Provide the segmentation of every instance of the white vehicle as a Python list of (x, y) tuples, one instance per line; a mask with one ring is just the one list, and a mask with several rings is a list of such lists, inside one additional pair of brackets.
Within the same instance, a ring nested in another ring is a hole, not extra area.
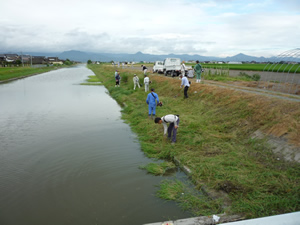
[(156, 72), (159, 73), (163, 73), (163, 61), (156, 61), (154, 64), (153, 68), (153, 72), (156, 73)]
[(163, 63), (163, 71), (165, 76), (167, 76), (169, 73), (172, 77), (174, 76), (178, 76), (181, 72), (181, 60), (178, 58), (166, 58)]

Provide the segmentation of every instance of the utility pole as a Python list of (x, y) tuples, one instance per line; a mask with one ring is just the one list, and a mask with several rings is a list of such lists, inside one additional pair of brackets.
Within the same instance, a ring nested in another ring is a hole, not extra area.
[(23, 60), (23, 54), (21, 50), (21, 53), (22, 63), (22, 67), (24, 67)]

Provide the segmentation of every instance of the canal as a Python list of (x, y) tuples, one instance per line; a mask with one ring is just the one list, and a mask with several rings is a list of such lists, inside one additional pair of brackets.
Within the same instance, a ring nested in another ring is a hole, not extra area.
[[(27, 224), (34, 225), (63, 225), (70, 224), (74, 225), (109, 224), (136, 225), (172, 219), (186, 218), (192, 216), (184, 212), (172, 202), (167, 202), (156, 197), (155, 193), (159, 184), (164, 177), (152, 176), (138, 166), (153, 162), (142, 153), (136, 136), (121, 118), (120, 107), (108, 94), (104, 86), (87, 86), (79, 85), (94, 73), (83, 65), (78, 67), (61, 69), (0, 85), (0, 224), (7, 225)], [(173, 176), (184, 177), (180, 171)]]

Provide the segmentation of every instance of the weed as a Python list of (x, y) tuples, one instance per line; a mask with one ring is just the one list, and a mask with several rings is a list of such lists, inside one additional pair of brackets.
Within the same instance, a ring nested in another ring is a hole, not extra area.
[[(163, 127), (148, 119), (147, 114), (146, 93), (142, 90), (133, 91), (133, 72), (123, 69), (120, 76), (127, 75), (127, 82), (121, 80), (120, 88), (114, 88), (113, 67), (102, 65), (89, 65), (96, 75), (101, 79), (111, 95), (122, 107), (122, 118), (131, 126), (132, 130), (138, 134), (142, 149), (148, 157), (163, 159), (171, 159), (175, 157), (192, 170), (191, 179), (196, 182), (201, 181), (209, 188), (227, 192), (232, 203), (230, 213), (241, 213), (252, 218), (296, 211), (300, 210), (299, 182), (300, 172), (299, 166), (285, 162), (276, 158), (266, 140), (261, 140), (249, 138), (255, 131), (260, 130), (267, 134), (271, 134), (278, 137), (284, 136), (289, 141), (300, 147), (300, 103), (293, 103), (280, 100), (274, 100), (260, 96), (202, 84), (192, 84), (189, 90), (189, 99), (183, 99), (183, 90), (179, 89), (180, 80), (173, 78), (148, 74), (152, 82), (150, 88), (154, 88), (164, 106), (157, 108), (157, 116), (163, 116), (167, 114), (180, 114), (180, 120), (176, 145), (172, 146), (163, 136)], [(210, 214), (220, 212), (221, 202), (215, 202), (198, 196), (184, 199), (182, 206), (191, 211), (196, 215)], [(182, 199), (180, 193), (189, 193), (181, 183), (164, 183), (165, 188), (169, 188), (168, 193), (161, 191), (158, 196), (167, 195), (166, 199), (173, 200)], [(142, 71), (136, 75), (143, 77)], [(205, 206), (204, 202), (209, 202), (209, 206)], [(218, 77), (226, 79), (224, 75)]]
[(189, 185), (185, 184), (178, 180), (165, 180), (160, 183), (160, 188), (157, 192), (157, 196), (163, 199), (167, 200), (171, 200), (177, 202), (184, 210), (192, 212), (195, 216), (211, 215), (211, 212), (218, 213), (222, 213), (222, 206), (221, 201), (211, 199), (207, 196), (196, 190)]

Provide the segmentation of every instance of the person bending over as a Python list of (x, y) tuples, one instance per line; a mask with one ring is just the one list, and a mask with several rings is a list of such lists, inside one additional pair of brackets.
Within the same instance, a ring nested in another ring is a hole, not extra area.
[[(177, 131), (179, 123), (179, 115), (168, 114), (160, 118), (161, 117), (156, 117), (154, 121), (154, 122), (158, 124), (162, 124), (164, 128), (164, 134), (165, 136), (168, 130), (168, 139), (171, 139), (173, 145), (174, 143), (175, 145), (176, 139)], [(167, 128), (167, 124), (169, 123), (169, 125)], [(171, 138), (172, 136), (172, 140)]]

